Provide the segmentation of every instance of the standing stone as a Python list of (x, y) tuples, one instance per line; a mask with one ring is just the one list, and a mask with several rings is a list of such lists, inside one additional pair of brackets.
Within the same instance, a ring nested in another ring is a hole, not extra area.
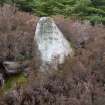
[(54, 67), (57, 67), (58, 64), (60, 64), (64, 63), (64, 61), (67, 56), (71, 56), (72, 58), (73, 54), (73, 50), (70, 44), (71, 43), (67, 41), (60, 30), (59, 29), (54, 22), (52, 18), (48, 17), (41, 17), (39, 21), (36, 28), (35, 37), (34, 39), (37, 45), (38, 50), (40, 53), (40, 57), (42, 64), (43, 65), (48, 64), (46, 65), (50, 65)]

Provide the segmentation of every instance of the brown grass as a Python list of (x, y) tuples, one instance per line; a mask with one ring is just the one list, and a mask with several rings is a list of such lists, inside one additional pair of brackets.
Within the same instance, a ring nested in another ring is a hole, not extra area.
[(5, 7), (0, 7), (0, 51), (1, 49), (0, 53), (0, 57), (4, 58), (5, 59), (10, 59), (15, 60), (19, 59), (24, 58), (24, 56), (28, 57), (32, 56), (33, 52), (33, 47), (34, 49), (33, 45), (34, 33), (35, 29), (34, 29), (37, 18), (38, 17), (35, 17), (27, 13), (18, 12), (17, 10), (13, 11), (13, 7), (12, 7), (8, 5), (3, 6)]
[[(0, 101), (1, 105), (104, 105), (105, 103), (105, 30), (104, 26), (101, 26), (97, 25), (93, 27), (94, 26), (89, 25), (89, 23), (82, 23), (75, 20), (66, 19), (66, 21), (63, 17), (59, 16), (58, 15), (55, 19), (55, 20), (58, 26), (64, 34), (67, 39), (71, 41), (73, 46), (75, 49), (75, 54), (74, 59), (70, 59), (61, 66), (60, 65), (59, 70), (52, 75), (47, 76), (42, 80), (41, 75), (34, 75), (34, 79), (30, 76), (31, 80), (30, 84), (25, 88), (18, 88), (15, 90), (10, 94), (10, 93), (4, 96), (4, 99)], [(8, 43), (10, 43), (15, 46), (17, 50), (13, 53), (14, 57), (24, 49), (26, 51), (30, 51), (29, 48), (33, 51), (32, 43), (33, 41), (34, 31), (35, 25), (33, 24), (36, 19), (37, 21), (37, 18), (25, 13), (16, 12), (14, 18), (9, 20), (9, 24), (14, 24), (12, 22), (14, 19), (15, 30), (11, 30), (10, 25), (9, 26), (4, 24), (5, 23), (7, 19), (6, 19), (2, 25), (0, 25), (0, 33), (1, 46), (0, 48), (2, 49), (0, 53), (1, 56), (7, 56), (10, 49), (14, 51), (14, 47), (13, 47), (8, 50), (7, 51), (8, 47), (7, 48)], [(16, 40), (18, 36), (19, 36), (19, 40)], [(34, 66), (34, 61), (31, 65), (31, 68), (33, 64)], [(38, 61), (36, 59), (36, 65)], [(34, 68), (34, 70), (36, 69), (38, 68)], [(2, 35), (3, 38), (1, 38)], [(1, 28), (4, 27), (6, 28)]]

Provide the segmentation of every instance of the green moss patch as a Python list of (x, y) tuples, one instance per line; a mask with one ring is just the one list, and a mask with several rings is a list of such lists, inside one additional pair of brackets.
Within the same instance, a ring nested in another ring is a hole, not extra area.
[(19, 75), (15, 75), (8, 78), (5, 82), (4, 86), (3, 87), (3, 91), (6, 92), (16, 87), (17, 86), (21, 86), (25, 85), (28, 81), (28, 80), (25, 76), (24, 74), (17, 74)]

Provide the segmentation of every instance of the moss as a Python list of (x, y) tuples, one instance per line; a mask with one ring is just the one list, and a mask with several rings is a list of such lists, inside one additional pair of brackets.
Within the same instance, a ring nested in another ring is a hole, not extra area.
[(8, 78), (5, 82), (4, 86), (3, 87), (4, 92), (6, 92), (16, 87), (17, 86), (21, 86), (25, 85), (28, 81), (28, 79), (23, 75), (25, 74), (19, 74)]
[(19, 61), (23, 61), (28, 60), (32, 58), (32, 55), (30, 54), (17, 54), (16, 56), (16, 60)]

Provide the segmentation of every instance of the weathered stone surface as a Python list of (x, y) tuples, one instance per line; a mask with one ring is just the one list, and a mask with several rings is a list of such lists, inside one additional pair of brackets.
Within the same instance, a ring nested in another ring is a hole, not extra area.
[(73, 56), (73, 50), (70, 44), (65, 38), (62, 33), (58, 28), (54, 22), (52, 18), (46, 17), (42, 17), (39, 21), (36, 28), (35, 36), (35, 40), (37, 44), (37, 46), (41, 56), (41, 60), (43, 64), (45, 63), (50, 64), (54, 64), (54, 66), (58, 64), (60, 64), (64, 63), (65, 57), (69, 56)]
[(5, 61), (2, 63), (6, 66), (8, 66), (8, 68), (14, 68), (15, 69), (20, 67), (20, 64), (16, 62), (10, 61)]
[(26, 76), (28, 76), (30, 71), (30, 68), (27, 66), (29, 66), (29, 62), (28, 61), (23, 63), (16, 62), (12, 61), (0, 61), (0, 87), (3, 86), (4, 82), (5, 79), (9, 76), (15, 75), (23, 72)]
[(4, 85), (4, 79), (2, 74), (0, 72), (0, 87)]
[(4, 67), (7, 75), (16, 74), (21, 72), (23, 70), (19, 69), (21, 68), (21, 65), (19, 63), (15, 62), (14, 62), (7, 61), (3, 62)]

